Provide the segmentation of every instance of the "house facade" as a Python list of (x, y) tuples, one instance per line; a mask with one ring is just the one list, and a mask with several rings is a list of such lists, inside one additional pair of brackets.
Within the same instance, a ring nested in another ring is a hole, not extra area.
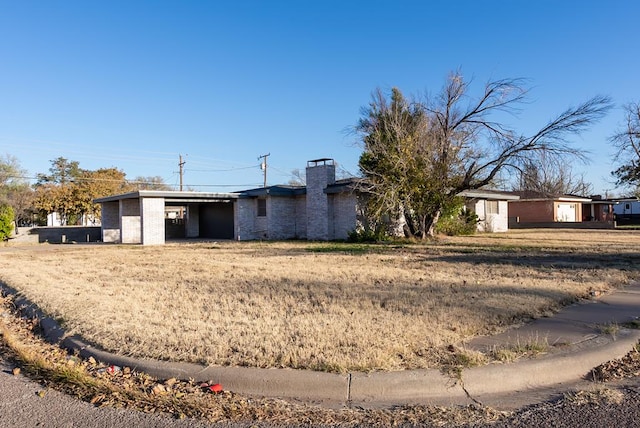
[(563, 223), (572, 222), (582, 222), (583, 218), (582, 208), (584, 203), (590, 202), (591, 198), (586, 198), (567, 195), (555, 195), (549, 196), (534, 192), (512, 192), (520, 197), (520, 200), (510, 201), (508, 208), (511, 221), (517, 223), (552, 223), (559, 222)]
[(545, 227), (599, 228), (615, 228), (614, 217), (614, 202), (597, 196), (593, 196), (589, 198), (570, 195), (546, 195), (535, 192), (512, 192), (520, 196), (520, 200), (509, 201), (508, 207), (510, 228)]
[[(325, 241), (346, 239), (349, 233), (357, 229), (361, 223), (360, 213), (361, 197), (357, 189), (357, 179), (336, 180), (334, 159), (324, 158), (307, 161), (305, 186), (278, 185), (229, 193), (180, 192), (172, 191), (140, 191), (98, 199), (102, 207), (102, 242), (154, 245), (162, 244), (168, 239), (195, 238), (212, 239), (261, 240), (305, 239)], [(508, 226), (507, 200), (517, 200), (515, 196), (497, 192), (481, 191), (469, 191), (461, 195), (467, 198), (469, 208), (476, 212), (481, 220), (478, 226), (480, 231), (495, 232), (507, 231)]]
[(470, 190), (459, 193), (465, 198), (465, 207), (469, 210), (475, 212), (478, 217), (478, 231), (483, 232), (507, 232), (509, 227), (508, 214), (508, 205), (509, 201), (515, 201), (519, 200), (519, 196), (505, 193), (487, 190)]

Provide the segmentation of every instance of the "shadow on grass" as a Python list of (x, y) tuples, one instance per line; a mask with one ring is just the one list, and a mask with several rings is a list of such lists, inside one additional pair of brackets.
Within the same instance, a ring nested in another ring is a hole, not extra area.
[(491, 264), (496, 265), (509, 265), (521, 267), (572, 270), (611, 268), (634, 272), (640, 271), (640, 253), (601, 254), (595, 253), (583, 253), (577, 252), (565, 253), (556, 251), (545, 253), (526, 253), (486, 252), (461, 253), (453, 249), (451, 254), (439, 255), (430, 255), (421, 261), (439, 261), (451, 263)]

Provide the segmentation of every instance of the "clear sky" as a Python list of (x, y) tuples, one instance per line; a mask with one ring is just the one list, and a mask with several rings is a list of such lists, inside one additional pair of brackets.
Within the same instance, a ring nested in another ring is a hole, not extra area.
[(490, 79), (521, 77), (531, 79), (531, 100), (514, 124), (524, 134), (534, 130), (565, 109), (598, 94), (611, 95), (616, 105), (606, 119), (573, 142), (591, 152), (591, 164), (574, 166), (574, 171), (585, 173), (597, 192), (616, 191), (610, 179), (612, 149), (606, 138), (623, 122), (622, 104), (640, 100), (638, 22), (640, 3), (634, 0), (530, 1), (302, 1), (31, 1), (0, 1), (0, 154), (14, 155), (31, 176), (48, 170), (51, 160), (60, 156), (79, 161), (82, 168), (118, 167), (130, 177), (159, 175), (172, 185), (178, 184), (178, 155), (185, 156), (184, 184), (196, 190), (228, 191), (260, 186), (263, 179), (257, 156), (269, 153), (268, 184), (288, 183), (292, 169), (304, 169), (307, 160), (329, 157), (355, 175), (360, 151), (355, 136), (349, 133), (377, 86), (386, 91), (397, 85), (406, 95), (438, 92), (450, 72), (457, 69), (479, 89)]

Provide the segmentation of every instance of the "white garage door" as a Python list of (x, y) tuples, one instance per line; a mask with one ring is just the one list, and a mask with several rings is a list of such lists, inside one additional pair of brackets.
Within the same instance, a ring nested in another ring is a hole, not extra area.
[(558, 204), (557, 211), (557, 221), (562, 222), (576, 222), (576, 209), (575, 204)]

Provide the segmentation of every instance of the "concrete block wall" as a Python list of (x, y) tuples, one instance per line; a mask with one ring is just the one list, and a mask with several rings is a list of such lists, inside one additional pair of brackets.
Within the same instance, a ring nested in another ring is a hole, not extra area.
[(297, 220), (296, 209), (296, 199), (289, 197), (277, 197), (273, 196), (268, 198), (267, 205), (268, 231), (268, 239), (290, 239), (299, 238), (296, 235), (296, 224)]
[(295, 200), (296, 210), (295, 209), (296, 223), (296, 228), (295, 232), (296, 238), (301, 239), (307, 239), (307, 226), (306, 203), (306, 195), (296, 196)]
[(121, 238), (120, 233), (119, 204), (118, 202), (106, 202), (102, 204), (102, 209), (101, 213), (102, 217), (102, 241), (108, 243), (119, 243)]
[(140, 203), (138, 199), (124, 199), (119, 201), (119, 214), (121, 219), (120, 230), (121, 243), (130, 244), (138, 244), (142, 242), (141, 229), (141, 224)]
[(143, 245), (161, 245), (165, 243), (165, 219), (164, 210), (165, 202), (164, 198), (140, 198), (140, 205), (141, 216), (142, 242)]
[(199, 205), (195, 204), (188, 204), (186, 213), (185, 238), (195, 238), (199, 237)]
[(330, 195), (331, 204), (333, 208), (333, 215), (332, 219), (333, 227), (333, 235), (329, 238), (340, 240), (348, 238), (348, 234), (356, 229), (357, 225), (357, 198), (354, 192), (344, 192), (346, 193), (341, 193)]
[(240, 240), (252, 240), (260, 238), (256, 232), (257, 200), (253, 198), (249, 199), (238, 199), (235, 205), (234, 222), (236, 230), (235, 235), (235, 239)]

